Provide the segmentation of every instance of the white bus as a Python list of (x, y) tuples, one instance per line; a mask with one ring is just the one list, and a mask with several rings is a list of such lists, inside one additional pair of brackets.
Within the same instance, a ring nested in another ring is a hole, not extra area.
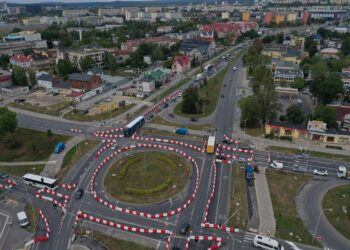
[(253, 242), (254, 246), (255, 247), (266, 250), (284, 250), (284, 247), (277, 241), (268, 237), (257, 235), (254, 238)]
[(27, 173), (22, 177), (24, 184), (31, 186), (34, 186), (40, 188), (48, 188), (54, 190), (57, 188), (57, 179), (53, 179), (45, 177), (38, 175)]

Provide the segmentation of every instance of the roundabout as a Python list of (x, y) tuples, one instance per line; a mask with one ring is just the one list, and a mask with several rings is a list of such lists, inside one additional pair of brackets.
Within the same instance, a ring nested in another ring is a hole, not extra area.
[(136, 152), (131, 155), (119, 159), (109, 168), (104, 180), (104, 190), (115, 199), (124, 202), (141, 204), (149, 203), (160, 202), (169, 198), (182, 191), (186, 185), (188, 181), (190, 173), (190, 164), (185, 158), (173, 153), (168, 152), (143, 150), (142, 152)]

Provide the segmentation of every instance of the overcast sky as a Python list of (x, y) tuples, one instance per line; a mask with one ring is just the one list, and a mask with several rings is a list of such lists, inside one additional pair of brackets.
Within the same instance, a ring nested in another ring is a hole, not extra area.
[[(63, 2), (67, 3), (86, 2), (112, 2), (116, 0), (6, 0), (6, 2), (11, 3), (32, 3), (49, 2)], [(130, 1), (136, 1), (134, 0), (127, 0)]]

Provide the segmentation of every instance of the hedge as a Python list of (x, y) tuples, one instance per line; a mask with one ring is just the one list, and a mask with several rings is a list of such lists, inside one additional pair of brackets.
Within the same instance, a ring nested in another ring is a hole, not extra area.
[(148, 189), (144, 189), (128, 187), (125, 188), (124, 191), (129, 194), (142, 195), (147, 195), (155, 193), (166, 190), (171, 184), (173, 182), (172, 178), (167, 178), (167, 180), (161, 184), (152, 188)]
[(142, 160), (140, 159), (142, 158), (137, 157), (139, 158), (130, 159), (122, 168), (119, 173), (118, 178), (119, 180), (123, 179), (126, 175), (130, 166)]
[(290, 136), (281, 136), (280, 139), (283, 140), (291, 141), (294, 139)]

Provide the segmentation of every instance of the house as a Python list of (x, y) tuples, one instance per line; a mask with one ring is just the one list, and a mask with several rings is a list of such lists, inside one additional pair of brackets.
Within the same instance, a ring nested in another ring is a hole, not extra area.
[(52, 88), (53, 90), (51, 91), (65, 95), (69, 95), (71, 93), (70, 89), (70, 85), (68, 81), (65, 81), (61, 79), (56, 79), (53, 81)]
[(149, 81), (153, 81), (157, 83), (161, 83), (168, 82), (170, 79), (171, 72), (169, 69), (163, 68), (156, 68), (156, 69), (149, 71), (145, 72), (144, 75), (144, 79)]
[(130, 58), (131, 51), (123, 50), (119, 49), (112, 51), (112, 54), (116, 59), (117, 64), (121, 64), (126, 62), (126, 60)]
[(327, 129), (327, 124), (321, 121), (309, 121), (308, 124), (308, 130), (309, 136), (311, 141), (317, 141), (322, 143), (333, 144), (350, 144), (350, 132), (346, 130), (339, 130)]
[(338, 58), (338, 56), (339, 50), (335, 48), (326, 48), (324, 49), (323, 49), (319, 52), (320, 56), (328, 58)]
[(303, 124), (292, 124), (284, 122), (270, 122), (265, 124), (265, 134), (267, 135), (272, 134), (276, 137), (288, 136), (294, 139), (305, 138), (309, 137), (308, 136), (306, 126)]
[(70, 76), (68, 80), (69, 82), (71, 93), (68, 97), (72, 100), (79, 102), (80, 101), (85, 100), (98, 94), (102, 93), (102, 81), (100, 76), (96, 75), (91, 75), (85, 74), (75, 73)]
[(288, 45), (291, 47), (298, 49), (302, 51), (304, 50), (305, 40), (305, 38), (304, 37), (291, 35), (285, 40), (283, 44)]
[(304, 78), (304, 75), (302, 70), (296, 69), (281, 69), (277, 68), (274, 72), (274, 76), (273, 76), (275, 84), (278, 83), (294, 83), (295, 78), (299, 77)]
[(0, 69), (0, 88), (7, 88), (11, 86), (12, 84), (12, 73), (8, 71), (3, 71), (5, 70)]
[(272, 58), (277, 59), (284, 61), (289, 61), (294, 63), (295, 64), (299, 64), (302, 60), (301, 53), (298, 49), (294, 48), (291, 47), (287, 45), (272, 44), (268, 44), (266, 45), (265, 45), (262, 51), (262, 54), (268, 56)]
[(136, 83), (136, 87), (138, 91), (145, 93), (150, 93), (154, 92), (155, 88), (155, 82), (153, 81), (148, 81), (144, 79), (142, 80), (138, 80)]
[(338, 104), (334, 105), (332, 104), (327, 105), (331, 107), (335, 110), (336, 116), (336, 120), (340, 127), (346, 128), (349, 132), (350, 130), (350, 105), (342, 104)]
[(161, 46), (169, 48), (173, 45), (177, 44), (180, 41), (177, 39), (166, 36), (160, 36), (158, 37), (151, 37), (140, 39), (129, 40), (121, 44), (121, 50), (126, 51), (132, 52), (136, 51), (141, 44), (146, 43), (153, 43), (158, 45)]
[(341, 78), (344, 84), (344, 88), (346, 92), (350, 92), (350, 68), (348, 67), (346, 68), (342, 68)]
[(157, 28), (157, 33), (160, 34), (170, 33), (172, 31), (173, 27), (171, 26), (161, 26)]
[(10, 64), (17, 66), (21, 68), (31, 68), (33, 60), (33, 57), (30, 55), (26, 56), (23, 54), (15, 54), (10, 57)]
[(340, 39), (334, 39), (328, 40), (330, 39), (327, 39), (323, 40), (324, 47), (326, 48), (330, 48), (341, 49), (342, 44), (342, 40)]
[(32, 56), (33, 60), (31, 64), (31, 68), (35, 70), (43, 70), (50, 69), (52, 66), (52, 64), (49, 58), (40, 54), (32, 54)]
[(43, 74), (38, 77), (37, 78), (37, 83), (38, 87), (43, 88), (48, 92), (52, 92), (53, 83), (54, 79), (55, 78), (48, 74)]
[(254, 29), (258, 27), (257, 23), (253, 22), (228, 22), (226, 23), (219, 23), (207, 24), (200, 26), (200, 30), (204, 32), (216, 32), (218, 36), (218, 38), (224, 38), (229, 34), (231, 34), (236, 38), (240, 37), (242, 33), (246, 32), (252, 29)]
[(175, 56), (172, 61), (172, 72), (177, 73), (185, 73), (190, 70), (191, 66), (191, 60), (189, 56)]
[(189, 56), (192, 58), (196, 57), (200, 61), (202, 61), (209, 58), (214, 54), (215, 48), (215, 42), (202, 39), (187, 39), (182, 41), (180, 49), (180, 52), (185, 55)]

